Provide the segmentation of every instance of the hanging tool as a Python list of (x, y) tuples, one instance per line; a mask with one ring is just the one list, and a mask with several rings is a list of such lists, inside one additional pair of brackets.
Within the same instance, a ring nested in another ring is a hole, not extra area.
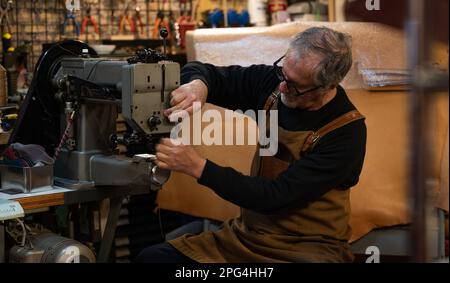
[[(1, 34), (7, 32), (11, 33), (11, 28), (8, 14), (10, 10), (13, 3), (13, 1), (11, 0), (1, 0), (0, 5), (0, 18)], [(6, 25), (6, 29), (5, 31), (5, 27)]]
[(133, 18), (133, 27), (135, 28), (134, 32), (138, 33), (138, 28), (139, 26), (141, 31), (140, 34), (143, 35), (144, 35), (145, 30), (145, 26), (141, 18), (140, 12), (141, 10), (140, 6), (136, 5), (135, 10), (135, 14)]
[(114, 25), (115, 17), (114, 13), (115, 9), (114, 4), (114, 0), (110, 0), (110, 8), (111, 12), (109, 24), (110, 26), (110, 33), (111, 35), (115, 34), (115, 30)]
[[(170, 29), (168, 34), (175, 35), (176, 31), (177, 24), (177, 20), (175, 17), (172, 7), (172, 1), (174, 0), (168, 0), (169, 8), (168, 21), (168, 25)], [(176, 40), (175, 36), (169, 36), (169, 40), (171, 48), (173, 53), (175, 52), (176, 44)]]
[(160, 36), (160, 29), (162, 28), (166, 29), (167, 33), (169, 34), (166, 36), (170, 38), (170, 29), (168, 24), (165, 18), (164, 3), (163, 1), (162, 5), (163, 3), (163, 7), (161, 11), (160, 4), (163, 0), (157, 0), (158, 8), (157, 16), (156, 19), (152, 35), (153, 38), (158, 39)]
[(96, 33), (100, 35), (100, 31), (96, 21), (93, 18), (91, 14), (91, 3), (88, 3), (86, 9), (86, 14), (83, 19), (83, 21), (81, 27), (81, 34), (83, 34), (86, 28), (86, 27), (89, 23), (93, 26)]
[(130, 27), (130, 31), (133, 32), (135, 31), (135, 28), (132, 20), (130, 15), (129, 14), (129, 4), (127, 3), (124, 13), (121, 19), (119, 29), (122, 34), (124, 31), (125, 24), (128, 23), (129, 27)]
[(80, 7), (79, 0), (66, 0), (66, 4), (67, 12), (65, 16), (65, 19), (63, 23), (62, 33), (65, 34), (66, 30), (67, 24), (71, 19), (73, 24), (75, 33), (78, 37), (80, 34), (80, 26), (76, 19), (75, 11), (77, 7), (79, 8)]
[(102, 12), (101, 14), (102, 8), (102, 2), (103, 1), (99, 0), (98, 1), (97, 17), (98, 21), (97, 24), (99, 28), (99, 34), (98, 32), (100, 39), (102, 35), (102, 33), (101, 35), (102, 31), (100, 28), (102, 25), (102, 21), (101, 23), (102, 18), (101, 16)]
[(23, 45), (17, 47), (16, 51), (17, 55), (18, 71), (19, 71), (16, 84), (17, 84), (17, 89), (21, 89), (28, 88), (28, 79), (30, 70), (32, 70), (32, 57), (32, 50), (33, 46), (31, 41), (25, 41)]
[(177, 46), (179, 46), (181, 45), (181, 41), (180, 28), (179, 24), (181, 20), (184, 16), (186, 11), (186, 0), (179, 0), (179, 15), (180, 15), (174, 24), (174, 36)]
[(180, 0), (180, 16), (177, 20), (176, 27), (176, 29), (178, 29), (177, 39), (177, 43), (181, 48), (185, 48), (185, 42), (186, 32), (189, 30), (194, 30), (196, 27), (196, 23), (194, 19), (194, 16), (195, 12), (194, 12), (192, 0), (190, 0), (190, 15), (188, 15), (186, 5), (187, 0)]
[(186, 13), (187, 15), (187, 0), (179, 0), (179, 9), (180, 17), (185, 15)]
[(2, 39), (2, 51), (3, 53), (1, 65), (5, 65), (4, 58), (5, 60), (4, 56), (7, 52), (12, 51), (14, 51), (14, 47), (12, 45), (12, 35), (9, 33), (7, 32), (3, 34)]
[[(173, 10), (172, 3), (176, 0), (168, 0), (169, 2), (169, 8), (168, 23), (171, 29), (171, 33), (173, 34), (175, 33), (174, 28), (175, 30), (175, 24), (177, 21), (177, 17), (175, 15), (174, 8)], [(180, 11), (179, 11), (180, 13), (182, 12)]]
[(2, 48), (3, 48), (1, 65), (6, 69), (7, 73), (7, 80), (8, 96), (11, 97), (16, 95), (17, 91), (17, 78), (19, 74), (17, 63), (18, 62), (17, 58), (17, 54), (14, 47), (12, 45), (12, 36), (9, 32), (5, 32), (2, 37)]
[[(150, 23), (150, 0), (146, 0), (145, 2), (146, 6), (146, 22), (148, 26), (148, 23)], [(150, 38), (150, 29), (147, 27), (147, 37)]]
[(38, 8), (38, 4), (39, 0), (32, 0), (32, 11), (34, 15), (33, 19), (34, 23), (35, 24), (40, 25), (41, 23), (41, 19), (40, 15), (41, 13), (41, 9)]

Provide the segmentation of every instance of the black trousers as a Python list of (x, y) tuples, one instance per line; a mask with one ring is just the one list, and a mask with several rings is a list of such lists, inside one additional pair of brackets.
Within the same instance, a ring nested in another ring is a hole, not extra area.
[(135, 260), (135, 262), (140, 263), (195, 263), (197, 262), (188, 257), (183, 254), (166, 242), (160, 244), (154, 245), (146, 248), (141, 251)]

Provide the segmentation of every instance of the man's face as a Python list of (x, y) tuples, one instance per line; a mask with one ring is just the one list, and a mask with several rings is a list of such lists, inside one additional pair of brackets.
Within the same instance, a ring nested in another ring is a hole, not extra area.
[[(321, 58), (319, 56), (311, 55), (305, 56), (300, 59), (297, 59), (293, 51), (288, 50), (284, 59), (282, 66), (283, 75), (289, 82), (290, 88), (285, 80), (279, 84), (279, 89), (281, 93), (281, 100), (284, 105), (291, 108), (307, 109), (316, 105), (320, 102), (323, 96), (323, 89), (319, 88), (314, 90), (317, 86), (314, 84), (313, 75), (315, 66), (319, 63)], [(307, 91), (307, 92), (300, 96), (296, 96), (297, 92), (302, 92)], [(309, 91), (307, 90), (313, 89), (313, 91)]]

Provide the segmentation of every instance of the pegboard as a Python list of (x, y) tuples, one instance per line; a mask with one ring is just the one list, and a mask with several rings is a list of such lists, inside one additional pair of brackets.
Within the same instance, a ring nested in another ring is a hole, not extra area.
[[(91, 7), (91, 16), (97, 22), (99, 29), (98, 34), (94, 31), (94, 27), (88, 22), (84, 34), (77, 35), (71, 19), (69, 19), (64, 33), (62, 28), (67, 12), (64, 0), (10, 0), (11, 4), (7, 14), (10, 25), (9, 30), (5, 24), (1, 26), (3, 33), (8, 31), (12, 34), (12, 46), (17, 47), (27, 45), (30, 51), (27, 69), (32, 71), (42, 51), (42, 44), (60, 41), (66, 39), (78, 39), (90, 44), (99, 44), (104, 39), (121, 36), (126, 36), (137, 39), (145, 39), (154, 38), (153, 31), (158, 12), (164, 14), (167, 22), (174, 21), (182, 14), (191, 14), (194, 9), (199, 7), (200, 1), (211, 1), (209, 0), (164, 0), (80, 0), (80, 9), (73, 12), (81, 30), (83, 20), (87, 13), (87, 6)], [(126, 20), (122, 33), (119, 26), (122, 19), (125, 14), (127, 7), (130, 18), (136, 17), (136, 7), (138, 7), (141, 20), (144, 25), (143, 30), (139, 27), (133, 33)]]

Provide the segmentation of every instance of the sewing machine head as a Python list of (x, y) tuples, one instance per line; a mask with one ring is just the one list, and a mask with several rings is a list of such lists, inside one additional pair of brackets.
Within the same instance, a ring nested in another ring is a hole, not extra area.
[(140, 63), (127, 65), (123, 67), (122, 104), (122, 114), (129, 124), (137, 131), (141, 131), (147, 134), (169, 134), (173, 126), (166, 117), (163, 116), (163, 112), (169, 105), (170, 97), (170, 92), (178, 87), (180, 82), (180, 68), (177, 63), (161, 61), (158, 63)]
[[(162, 136), (169, 136), (174, 125), (162, 114), (169, 104), (171, 91), (180, 85), (180, 69), (179, 64), (165, 60), (165, 55), (149, 49), (141, 51), (127, 60), (119, 60), (112, 58), (98, 58), (90, 47), (80, 41), (67, 41), (55, 45), (42, 55), (38, 62), (32, 84), (21, 109), (18, 121), (9, 142), (33, 143), (44, 146), (48, 154), (55, 157), (55, 183), (68, 187), (76, 187), (106, 185), (134, 185), (147, 182), (149, 178), (156, 184), (165, 182), (169, 175), (155, 169), (154, 156), (150, 155), (146, 158), (117, 158), (117, 145), (122, 144), (126, 147), (126, 156), (131, 157), (136, 154), (154, 154), (154, 146)], [(116, 130), (116, 121), (120, 112), (126, 122), (126, 132), (119, 134)], [(162, 180), (153, 180), (155, 176), (163, 176)]]
[(55, 97), (64, 104), (70, 103), (71, 109), (76, 105), (101, 103), (106, 104), (117, 104), (121, 110), (123, 117), (131, 128), (137, 133), (145, 135), (167, 135), (174, 125), (163, 115), (163, 111), (169, 106), (170, 92), (179, 86), (180, 78), (180, 68), (178, 63), (165, 60), (163, 55), (155, 51), (143, 50), (137, 54), (148, 53), (154, 54), (151, 59), (147, 57), (139, 59), (138, 55), (125, 61), (121, 61), (105, 58), (92, 58), (87, 56), (68, 58), (61, 61), (60, 67), (52, 80), (55, 91)]

